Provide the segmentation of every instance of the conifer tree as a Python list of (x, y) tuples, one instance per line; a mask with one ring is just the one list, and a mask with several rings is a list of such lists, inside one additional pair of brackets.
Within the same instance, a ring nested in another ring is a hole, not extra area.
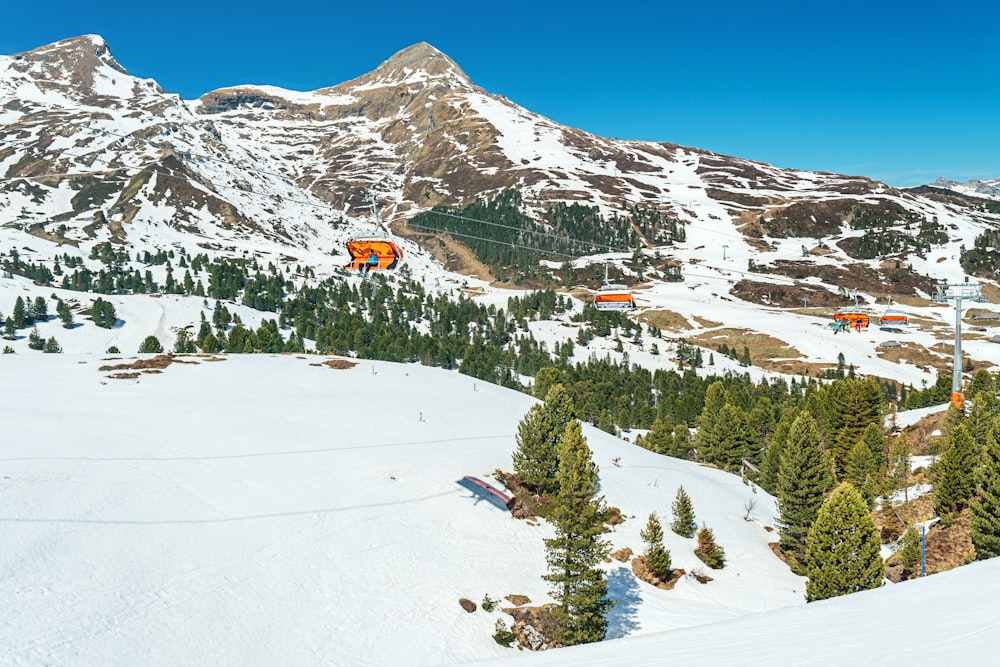
[(18, 296), (16, 300), (11, 318), (15, 329), (19, 329), (25, 326), (27, 315), (27, 309), (22, 297)]
[(55, 337), (48, 338), (42, 350), (44, 354), (45, 353), (62, 353), (62, 349)]
[(710, 568), (715, 569), (722, 569), (725, 564), (725, 554), (723, 548), (715, 542), (714, 532), (705, 525), (698, 530), (697, 537), (698, 546), (695, 550), (695, 555)]
[(607, 627), (606, 615), (615, 602), (606, 598), (607, 582), (605, 573), (599, 566), (610, 550), (610, 544), (601, 537), (607, 530), (603, 523), (606, 515), (603, 499), (597, 496), (599, 486), (597, 466), (593, 462), (579, 423), (573, 420), (566, 428), (558, 444), (559, 462), (557, 477), (558, 492), (550, 519), (555, 528), (556, 536), (545, 541), (549, 573), (542, 578), (554, 585), (551, 594), (557, 605), (551, 613), (557, 625), (556, 641), (565, 646), (604, 640)]
[(640, 439), (637, 439), (637, 444), (645, 448), (658, 453), (665, 454), (672, 449), (673, 442), (672, 425), (668, 417), (665, 419), (655, 418), (648, 434)]
[(662, 526), (655, 512), (650, 514), (645, 528), (641, 531), (640, 535), (646, 546), (644, 554), (646, 567), (656, 578), (665, 579), (669, 577), (671, 568), (671, 561), (670, 554), (663, 544), (663, 533)]
[(995, 420), (984, 446), (983, 459), (977, 475), (977, 487), (978, 495), (970, 501), (971, 518), (971, 535), (977, 559), (985, 559), (1000, 556), (1000, 445), (997, 438), (997, 431), (1000, 424)]
[(935, 510), (944, 520), (965, 508), (973, 494), (974, 486), (973, 471), (977, 465), (977, 460), (973, 438), (964, 424), (956, 423), (948, 434), (948, 446), (938, 463), (936, 473), (937, 477), (934, 490)]
[(919, 531), (911, 524), (904, 533), (901, 539), (901, 545), (897, 553), (899, 562), (903, 567), (905, 575), (911, 573), (921, 559), (921, 537)]
[(202, 340), (201, 347), (202, 351), (208, 354), (213, 354), (221, 351), (222, 347), (213, 333), (209, 332)]
[(36, 327), (33, 327), (28, 337), (28, 345), (30, 349), (37, 350), (41, 350), (44, 348), (45, 342), (39, 333)]
[(807, 603), (881, 586), (884, 573), (884, 564), (880, 555), (879, 535), (862, 497), (849, 483), (842, 483), (823, 504), (808, 534), (806, 545)]
[(846, 456), (869, 424), (881, 425), (882, 412), (882, 390), (875, 379), (865, 380), (849, 379), (835, 383), (839, 391), (832, 392), (831, 417), (831, 426), (836, 426), (836, 430), (829, 433), (834, 444), (832, 452), (839, 478), (844, 475)]
[(692, 441), (690, 430), (686, 423), (681, 423), (674, 427), (672, 440), (669, 449), (662, 452), (665, 455), (683, 459), (691, 459)]
[(724, 384), (720, 381), (715, 381), (706, 388), (703, 407), (696, 420), (697, 431), (694, 440), (698, 460), (707, 460), (705, 456), (712, 456), (716, 450), (720, 439), (717, 426), (722, 409), (728, 403)]
[(74, 328), (74, 320), (72, 311), (66, 302), (60, 299), (57, 304), (57, 313), (63, 324), (63, 328), (70, 329)]
[(877, 490), (877, 482), (880, 466), (863, 436), (850, 451), (845, 462), (845, 480), (851, 483), (861, 494), (870, 509), (873, 505)]
[(815, 422), (808, 412), (800, 415), (793, 423), (782, 451), (776, 482), (775, 492), (780, 512), (779, 527), (780, 543), (783, 550), (801, 561), (805, 555), (805, 543), (807, 534), (815, 519), (827, 493), (834, 483), (830, 462), (822, 448)]
[(197, 352), (197, 349), (195, 343), (190, 337), (190, 335), (186, 329), (179, 329), (176, 335), (173, 352), (180, 354), (191, 354)]
[(871, 453), (877, 471), (881, 469), (886, 461), (887, 455), (885, 444), (885, 435), (880, 425), (876, 423), (869, 423), (863, 431), (860, 439), (867, 447)]
[(766, 490), (773, 494), (775, 491), (778, 471), (782, 449), (796, 415), (791, 411), (786, 411), (777, 422), (769, 439), (761, 461), (758, 483)]
[(559, 462), (557, 445), (560, 437), (573, 418), (573, 408), (572, 401), (562, 384), (556, 384), (551, 387), (544, 404), (532, 406), (519, 424), (516, 438), (517, 448), (512, 455), (515, 474), (526, 484), (542, 495), (554, 493), (558, 490), (558, 484), (556, 480)]
[(889, 449), (888, 458), (884, 482), (884, 490), (883, 494), (886, 501), (885, 506), (893, 505), (892, 496), (901, 490), (904, 494), (904, 501), (908, 501), (908, 489), (911, 466), (910, 443), (906, 433), (902, 433), (893, 440)]
[(671, 530), (678, 535), (688, 538), (692, 537), (697, 529), (697, 525), (691, 499), (682, 486), (680, 486), (672, 504), (672, 509), (673, 519), (671, 525)]
[(163, 348), (156, 336), (151, 335), (146, 337), (140, 345), (138, 351), (140, 353), (163, 353)]
[(37, 296), (34, 301), (32, 309), (32, 317), (37, 321), (46, 321), (48, 316), (47, 305), (46, 300), (41, 296)]
[(727, 402), (718, 413), (714, 426), (714, 436), (710, 439), (706, 439), (699, 448), (699, 457), (706, 462), (715, 465), (724, 470), (732, 470), (738, 468), (748, 446), (747, 430), (748, 426), (748, 415), (740, 408)]

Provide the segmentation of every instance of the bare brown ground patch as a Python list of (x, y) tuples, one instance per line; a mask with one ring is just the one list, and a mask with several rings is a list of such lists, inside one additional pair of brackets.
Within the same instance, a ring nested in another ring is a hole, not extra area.
[(722, 326), (722, 323), (714, 321), (695, 315), (691, 317), (702, 327), (705, 328), (716, 328)]
[(990, 283), (984, 283), (981, 291), (982, 295), (986, 298), (989, 303), (1000, 303), (1000, 287), (997, 286)]
[(333, 369), (349, 369), (358, 365), (358, 362), (342, 359), (330, 359), (319, 363), (313, 363), (309, 366), (324, 366)]
[(687, 572), (682, 569), (671, 569), (667, 577), (663, 578), (658, 577), (648, 570), (645, 561), (645, 556), (637, 556), (631, 562), (631, 568), (634, 575), (641, 580), (664, 590), (672, 590), (680, 580)]
[(163, 369), (174, 363), (189, 364), (199, 364), (197, 360), (187, 360), (171, 354), (163, 354), (146, 359), (138, 359), (130, 363), (126, 363), (101, 366), (98, 370), (102, 372), (121, 371), (139, 371), (135, 373), (119, 372), (108, 376), (114, 379), (134, 379), (141, 374), (161, 373)]
[(691, 323), (682, 315), (673, 311), (667, 310), (650, 310), (642, 313), (636, 318), (647, 324), (662, 330), (677, 332), (686, 331), (692, 329)]
[(497, 279), (487, 265), (478, 260), (476, 256), (466, 245), (446, 234), (432, 234), (417, 232), (403, 225), (396, 227), (400, 237), (409, 238), (417, 242), (443, 264), (448, 269), (464, 275), (473, 275), (492, 283)]
[(688, 341), (714, 351), (724, 344), (741, 355), (745, 346), (749, 351), (753, 365), (769, 371), (791, 374), (811, 374), (833, 368), (832, 364), (809, 363), (801, 359), (801, 352), (781, 340), (767, 334), (746, 330), (731, 328), (722, 328), (692, 336)]
[(932, 370), (941, 371), (950, 369), (951, 357), (944, 358), (941, 354), (927, 350), (924, 346), (910, 342), (899, 341), (903, 347), (895, 348), (877, 348), (876, 353), (881, 358), (896, 363), (906, 363), (926, 371)]
[[(947, 525), (939, 523), (933, 525), (926, 531), (925, 561), (927, 574), (931, 574), (952, 569), (968, 562), (974, 557), (974, 548), (971, 540), (970, 511), (965, 509)], [(933, 494), (928, 494), (898, 507), (882, 512), (874, 512), (872, 515), (877, 527), (882, 531), (884, 542), (886, 537), (894, 539), (901, 535), (908, 526), (935, 516)]]
[(942, 443), (943, 424), (948, 414), (948, 409), (940, 412), (928, 415), (908, 427), (904, 428), (902, 432), (906, 435), (911, 447), (911, 454), (919, 456), (926, 455), (937, 449)]

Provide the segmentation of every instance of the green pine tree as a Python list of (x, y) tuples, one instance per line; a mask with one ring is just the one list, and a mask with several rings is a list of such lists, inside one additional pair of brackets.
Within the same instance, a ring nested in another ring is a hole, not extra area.
[(138, 351), (140, 353), (163, 353), (163, 348), (156, 336), (151, 335), (146, 337), (140, 345)]
[(808, 412), (801, 414), (793, 423), (783, 448), (776, 481), (776, 495), (780, 512), (779, 527), (780, 544), (784, 551), (800, 561), (805, 557), (806, 537), (828, 492), (834, 483), (830, 462), (822, 448), (815, 422)]
[(673, 519), (671, 525), (671, 530), (678, 535), (688, 538), (694, 536), (697, 529), (692, 501), (682, 486), (680, 486), (672, 504), (672, 509)]
[(806, 542), (806, 572), (808, 579), (805, 596), (808, 602), (825, 599), (881, 586), (884, 573), (884, 564), (880, 555), (880, 542), (878, 532), (861, 495), (848, 483), (842, 483), (823, 504), (808, 534)]
[(567, 427), (559, 442), (558, 493), (549, 519), (554, 524), (556, 536), (545, 541), (549, 574), (542, 577), (553, 586), (551, 594), (556, 603), (551, 615), (556, 624), (555, 640), (565, 646), (601, 641), (605, 637), (607, 626), (606, 615), (615, 602), (606, 598), (607, 582), (605, 573), (599, 566), (610, 550), (610, 544), (601, 537), (607, 530), (604, 524), (607, 512), (602, 498), (597, 496), (599, 486), (597, 466), (593, 462), (579, 423), (574, 420)]
[(44, 354), (45, 353), (62, 353), (63, 351), (61, 347), (55, 337), (50, 337), (46, 342), (42, 350)]
[(697, 541), (698, 545), (695, 550), (695, 555), (710, 568), (715, 569), (722, 569), (725, 564), (725, 554), (723, 548), (715, 542), (714, 532), (705, 525), (697, 532)]
[(974, 440), (966, 427), (963, 423), (956, 423), (948, 434), (948, 445), (937, 466), (934, 492), (935, 510), (943, 520), (949, 519), (966, 507), (974, 492), (974, 481), (972, 471), (978, 466)]
[(62, 322), (63, 324), (63, 328), (70, 329), (74, 328), (74, 317), (71, 309), (66, 302), (60, 299), (57, 304), (57, 314)]
[(921, 538), (920, 531), (915, 527), (910, 525), (904, 533), (901, 539), (901, 545), (897, 553), (896, 551), (899, 562), (903, 567), (905, 575), (909, 575), (920, 562), (921, 558)]
[(22, 297), (18, 296), (16, 300), (11, 318), (15, 329), (19, 329), (25, 326), (27, 318), (27, 309)]
[(880, 467), (879, 463), (863, 436), (849, 452), (845, 462), (845, 480), (849, 482), (861, 493), (870, 509), (873, 505), (877, 490), (877, 483)]
[(173, 351), (179, 354), (191, 354), (197, 352), (195, 342), (191, 339), (190, 335), (186, 329), (179, 329), (176, 336)]
[(850, 450), (862, 435), (871, 423), (879, 427), (882, 421), (882, 391), (876, 380), (846, 379), (835, 384), (837, 390), (831, 394), (831, 424), (837, 427), (831, 434), (834, 444), (832, 452), (838, 476), (842, 478), (844, 474), (846, 458)]
[(718, 450), (721, 439), (718, 426), (723, 408), (728, 403), (725, 388), (721, 381), (715, 381), (706, 388), (703, 408), (696, 420), (697, 431), (694, 440), (694, 444), (697, 451), (698, 460), (707, 461), (715, 458), (715, 454)]
[(883, 495), (885, 499), (885, 506), (890, 508), (893, 504), (893, 496), (898, 492), (902, 491), (904, 495), (904, 502), (908, 502), (908, 490), (911, 465), (910, 443), (906, 433), (902, 433), (893, 440), (889, 449), (885, 477), (883, 481), (884, 486)]
[(650, 514), (645, 528), (641, 531), (640, 535), (646, 546), (644, 554), (646, 568), (655, 576), (660, 579), (668, 579), (671, 569), (671, 559), (669, 551), (664, 547), (663, 540), (664, 536), (662, 526), (655, 512)]
[(983, 459), (976, 478), (978, 495), (970, 501), (972, 541), (976, 551), (976, 559), (987, 559), (1000, 555), (1000, 447), (997, 437), (998, 424), (995, 419), (994, 427), (990, 429), (984, 448)]
[(37, 350), (41, 350), (44, 348), (45, 342), (39, 333), (36, 327), (33, 327), (28, 337), (28, 345), (30, 349)]
[(774, 428), (773, 432), (768, 439), (766, 449), (762, 457), (758, 482), (766, 490), (773, 494), (776, 487), (778, 470), (780, 463), (781, 453), (792, 424), (797, 415), (791, 411), (785, 411), (780, 418)]
[(526, 484), (542, 495), (555, 493), (558, 489), (557, 474), (559, 462), (557, 445), (560, 437), (573, 419), (573, 407), (571, 399), (562, 384), (555, 384), (550, 388), (544, 404), (532, 406), (519, 424), (516, 438), (517, 448), (512, 455), (515, 474)]

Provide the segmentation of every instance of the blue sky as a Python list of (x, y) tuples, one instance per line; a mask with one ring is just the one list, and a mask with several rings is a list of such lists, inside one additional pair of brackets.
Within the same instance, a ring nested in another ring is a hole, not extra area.
[(262, 4), (180, 0), (167, 3), (51, 1), (7, 3), (0, 29), (0, 53), (16, 53), (71, 36), (93, 33), (104, 36), (118, 61), (137, 76), (154, 78), (166, 89), (190, 99), (215, 88), (244, 83), (270, 84), (305, 91), (339, 83), (370, 71), (396, 51), (426, 40), (456, 61), (476, 84), (556, 121), (604, 136), (673, 142), (789, 167), (869, 176), (899, 186), (927, 183), (942, 175), (955, 180), (1000, 177), (1000, 9), (990, 2), (860, 1), (825, 2), (537, 2), (383, 2), (379, 3), (295, 2)]

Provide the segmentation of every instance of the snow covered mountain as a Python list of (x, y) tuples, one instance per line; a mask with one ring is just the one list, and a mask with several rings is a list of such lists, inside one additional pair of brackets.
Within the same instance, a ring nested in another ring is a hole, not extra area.
[(8, 140), (0, 151), (0, 173), (7, 198), (0, 205), (0, 226), (16, 225), (41, 238), (78, 243), (111, 239), (133, 244), (176, 241), (178, 233), (208, 237), (225, 247), (253, 237), (290, 248), (335, 249), (340, 237), (367, 213), (361, 198), (371, 188), (387, 201), (389, 218), (397, 223), (435, 204), (459, 205), (516, 186), (534, 211), (556, 201), (594, 205), (606, 215), (632, 205), (656, 210), (715, 235), (733, 235), (749, 251), (771, 239), (799, 237), (815, 240), (840, 235), (851, 221), (867, 217), (899, 226), (918, 218), (937, 218), (962, 230), (996, 224), (997, 217), (954, 202), (936, 201), (861, 177), (785, 169), (678, 145), (598, 137), (554, 122), (474, 85), (451, 59), (424, 42), (402, 50), (369, 73), (339, 85), (307, 93), (250, 85), (213, 91), (192, 102), (165, 92), (153, 81), (129, 76), (100, 37), (84, 36), (0, 59), (0, 126)]
[(964, 182), (958, 182), (949, 180), (943, 177), (940, 177), (930, 185), (931, 187), (942, 188), (965, 194), (991, 199), (1000, 200), (1000, 178), (989, 180), (974, 179)]
[[(550, 526), (530, 526), (479, 502), (454, 482), (466, 474), (485, 476), (509, 464), (516, 424), (533, 399), (444, 369), (295, 354), (175, 357), (160, 369), (104, 350), (133, 354), (151, 334), (166, 344), (221, 312), (200, 294), (120, 289), (99, 293), (32, 278), (32, 270), (147, 275), (163, 286), (175, 268), (209, 284), (210, 271), (195, 255), (234, 260), (232, 265), (286, 276), (289, 299), (326, 277), (359, 293), (371, 285), (344, 270), (344, 239), (372, 224), (362, 194), (375, 190), (400, 236), (409, 217), (434, 204), (459, 205), (516, 186), (534, 213), (554, 202), (589, 203), (608, 215), (630, 205), (659, 210), (685, 223), (686, 239), (669, 244), (645, 238), (648, 257), (682, 267), (677, 282), (611, 254), (575, 262), (612, 260), (633, 282), (643, 324), (663, 330), (662, 351), (616, 333), (584, 342), (581, 299), (557, 319), (526, 319), (524, 328), (551, 351), (569, 341), (571, 363), (601, 356), (655, 370), (678, 370), (680, 338), (712, 355), (711, 372), (789, 379), (849, 364), (860, 373), (919, 387), (949, 365), (953, 309), (928, 298), (935, 282), (963, 280), (965, 247), (1000, 224), (1000, 215), (962, 197), (898, 190), (865, 178), (790, 170), (682, 146), (597, 137), (556, 123), (475, 86), (454, 61), (427, 44), (412, 45), (357, 80), (302, 93), (263, 85), (228, 87), (189, 102), (126, 72), (100, 37), (84, 36), (0, 59), (0, 262), (21, 262), (15, 271), (0, 273), (0, 310), (6, 319), (20, 302), (67, 305), (78, 320), (67, 325), (49, 313), (32, 331), (60, 343), (65, 356), (33, 352), (26, 326), (6, 336), (0, 385), (8, 413), (0, 494), (0, 574), (11, 593), (11, 610), (0, 623), (0, 662), (15, 664), (226, 663), (438, 664), (521, 659), (489, 638), (500, 612), (466, 614), (456, 600), (519, 594), (544, 602), (542, 542)], [(802, 608), (802, 582), (772, 555), (774, 499), (753, 491), (734, 475), (658, 455), (586, 426), (607, 499), (631, 518), (613, 533), (614, 548), (638, 548), (641, 518), (666, 508), (681, 483), (730, 555), (731, 565), (705, 586), (688, 577), (671, 593), (645, 589), (617, 562), (607, 564), (614, 594), (621, 602), (610, 621), (612, 642), (543, 656), (548, 663), (655, 664), (675, 645), (677, 661), (794, 662), (831, 631), (843, 633), (927, 594), (942, 614), (932, 629), (964, 635), (959, 648), (942, 640), (896, 656), (981, 661), (997, 626), (989, 612), (995, 564)], [(408, 236), (403, 274), (428, 294), (473, 295), (474, 302), (503, 309), (518, 291), (450, 272)], [(829, 316), (856, 288), (862, 305), (884, 309), (887, 296), (912, 319), (907, 329), (832, 335)], [(977, 368), (1000, 364), (987, 317), (962, 343)], [(873, 654), (914, 625), (878, 625), (854, 644)], [(235, 298), (218, 300), (246, 328), (278, 316)], [(697, 569), (689, 542), (668, 535), (676, 564)], [(108, 329), (92, 317), (97, 297), (112, 303), (118, 318)], [(753, 347), (753, 367), (718, 352), (719, 345)], [(363, 436), (358, 425), (379, 424), (379, 438)], [(797, 643), (777, 633), (795, 627)]]

